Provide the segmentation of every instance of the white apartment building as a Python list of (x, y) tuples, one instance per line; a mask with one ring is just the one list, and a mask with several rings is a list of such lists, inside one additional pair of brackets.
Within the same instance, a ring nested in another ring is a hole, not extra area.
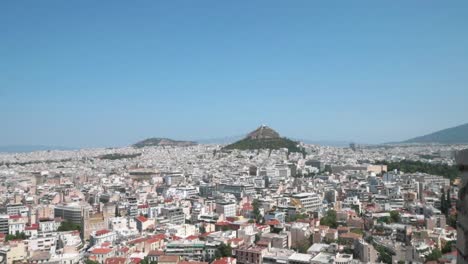
[(217, 202), (216, 205), (216, 212), (219, 214), (224, 214), (225, 217), (232, 217), (236, 216), (236, 204), (232, 202)]
[(301, 193), (297, 194), (294, 194), (292, 197), (293, 203), (298, 203), (296, 204), (300, 206), (306, 211), (315, 212), (320, 210), (322, 207), (322, 200), (317, 194), (313, 193)]

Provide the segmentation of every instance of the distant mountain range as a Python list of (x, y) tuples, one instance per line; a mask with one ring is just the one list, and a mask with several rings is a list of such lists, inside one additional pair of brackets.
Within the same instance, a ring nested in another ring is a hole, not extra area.
[(417, 137), (401, 142), (402, 143), (432, 143), (447, 144), (468, 143), (468, 123), (454, 127), (445, 129), (429, 134), (423, 136)]
[(198, 143), (191, 141), (182, 141), (174, 140), (166, 138), (149, 138), (142, 141), (138, 142), (131, 146), (138, 148), (153, 146), (182, 146), (180, 147), (191, 146), (195, 145)]
[(304, 153), (304, 150), (299, 146), (299, 142), (297, 142), (287, 138), (281, 137), (279, 133), (272, 129), (263, 125), (251, 132), (243, 139), (242, 139), (224, 147), (223, 150), (230, 150), (237, 149), (241, 150), (266, 149), (276, 149), (287, 148), (289, 152), (297, 152)]
[[(304, 139), (290, 139), (280, 136), (278, 132), (266, 126), (261, 126), (244, 137), (237, 136), (199, 140), (200, 144), (229, 144), (223, 149), (273, 149), (286, 148), (291, 152), (303, 152), (299, 145), (299, 141), (309, 144), (314, 144), (328, 146), (347, 146), (349, 142), (341, 141), (315, 141)], [(442, 130), (429, 134), (400, 142), (393, 142), (387, 144), (428, 144), (432, 143), (443, 144), (468, 144), (468, 123), (462, 125)], [(8, 145), (4, 146), (0, 146), (0, 153), (21, 153), (38, 151), (57, 150), (76, 150), (77, 148), (58, 146), (34, 145)], [(131, 146), (138, 148), (149, 146), (192, 146), (199, 143), (192, 141), (186, 141), (174, 140), (166, 138), (149, 138), (136, 143)]]
[(55, 146), (35, 145), (7, 145), (5, 146), (0, 146), (0, 152), (7, 153), (22, 153), (38, 151), (59, 150), (75, 150), (75, 148), (65, 147), (59, 146)]

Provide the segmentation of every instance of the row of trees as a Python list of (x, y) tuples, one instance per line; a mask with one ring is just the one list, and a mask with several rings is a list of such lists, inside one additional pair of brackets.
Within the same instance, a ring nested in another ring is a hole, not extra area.
[(72, 223), (72, 222), (67, 221), (63, 221), (57, 230), (60, 231), (75, 231), (73, 230), (81, 231), (81, 225)]
[(459, 171), (456, 165), (440, 164), (435, 164), (419, 161), (407, 160), (397, 161), (377, 161), (376, 164), (380, 164), (387, 165), (388, 172), (396, 169), (408, 173), (414, 173), (418, 172), (425, 173), (442, 176), (451, 180), (452, 181), (459, 176)]
[(14, 234), (9, 234), (5, 236), (5, 241), (15, 240), (19, 239), (20, 240), (26, 239), (27, 237), (25, 233), (21, 232), (21, 233), (17, 231), (16, 234), (12, 235)]
[(299, 213), (299, 214), (292, 215), (290, 216), (286, 216), (285, 221), (286, 222), (293, 222), (298, 220), (307, 219), (310, 217), (309, 215), (304, 213), (304, 214)]

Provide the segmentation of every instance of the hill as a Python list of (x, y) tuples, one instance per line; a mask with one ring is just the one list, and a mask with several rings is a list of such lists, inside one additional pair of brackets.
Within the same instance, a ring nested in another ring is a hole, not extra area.
[(432, 143), (449, 144), (464, 143), (468, 143), (468, 123), (462, 125), (442, 130), (433, 133), (418, 137), (413, 138), (402, 142), (403, 143)]
[(260, 126), (260, 127), (248, 134), (245, 138), (224, 147), (223, 149), (229, 150), (236, 149), (242, 150), (265, 149), (276, 149), (287, 148), (289, 152), (294, 152), (305, 153), (304, 149), (300, 147), (298, 142), (282, 137), (274, 130), (266, 126)]
[(174, 146), (183, 147), (196, 145), (198, 143), (191, 141), (182, 141), (174, 140), (166, 138), (149, 138), (142, 141), (138, 142), (133, 145), (133, 147), (138, 148), (153, 146)]

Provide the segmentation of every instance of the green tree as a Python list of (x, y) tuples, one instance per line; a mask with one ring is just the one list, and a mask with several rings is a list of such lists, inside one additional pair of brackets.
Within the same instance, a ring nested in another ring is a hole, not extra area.
[(360, 235), (364, 235), (363, 229), (362, 231), (360, 228), (354, 228), (349, 231), (352, 233), (358, 234)]
[(442, 252), (438, 249), (437, 248), (435, 249), (426, 257), (426, 261), (437, 261), (438, 259), (442, 257)]
[(259, 199), (254, 199), (252, 203), (253, 209), (253, 214), (255, 219), (257, 223), (260, 223), (263, 217), (262, 216), (260, 212), (260, 204), (258, 200)]
[(419, 161), (407, 160), (403, 160), (398, 162), (388, 161), (377, 161), (374, 163), (378, 164), (387, 165), (388, 171), (392, 171), (396, 169), (408, 173), (414, 173), (418, 172), (425, 173), (442, 176), (451, 180), (452, 181), (459, 176), (459, 171), (456, 165), (440, 164), (436, 164)]
[(199, 227), (199, 233), (204, 234), (202, 233), (206, 233), (206, 230), (205, 225), (204, 227), (203, 225)]
[(221, 244), (217, 250), (219, 253), (220, 257), (231, 257), (232, 255), (232, 248), (230, 244), (221, 243)]
[(298, 242), (298, 243), (295, 249), (300, 253), (307, 253), (307, 250), (310, 248), (311, 244), (309, 240), (310, 239), (305, 239), (305, 240)]
[(448, 225), (456, 229), (457, 227), (457, 214), (451, 214), (453, 215), (449, 215), (448, 218), (447, 223), (448, 221)]
[(392, 262), (392, 253), (386, 248), (379, 245), (376, 245), (375, 248), (378, 251), (379, 255), (379, 260), (385, 263), (391, 264)]
[(336, 211), (332, 210), (328, 210), (326, 213), (326, 215), (320, 220), (320, 224), (328, 226), (332, 228), (337, 228), (338, 226), (336, 218)]
[(397, 211), (391, 211), (390, 213), (390, 217), (392, 222), (397, 223), (400, 221), (400, 213)]
[(441, 206), (441, 211), (443, 214), (447, 214), (447, 208), (445, 192), (444, 188), (442, 188), (441, 193), (440, 204), (441, 204), (440, 208)]
[(443, 247), (441, 252), (443, 253), (441, 254), (444, 254), (452, 252), (452, 247), (454, 243), (453, 241), (447, 241), (449, 242), (445, 243), (444, 247)]
[(88, 259), (87, 259), (83, 262), (86, 264), (101, 264), (99, 262)]
[(67, 221), (63, 221), (57, 230), (60, 231), (75, 231), (73, 230), (81, 231), (81, 225), (72, 223), (72, 222)]
[(351, 209), (352, 209), (357, 213), (355, 214), (360, 215), (359, 205), (351, 205)]
[(216, 250), (215, 253), (214, 257), (215, 259), (219, 259), (223, 257), (222, 256), (219, 250)]
[(14, 234), (9, 234), (5, 236), (5, 241), (16, 240), (23, 240), (27, 238), (26, 234), (23, 232), (19, 233), (21, 232), (15, 231), (17, 232), (13, 235)]
[(391, 218), (388, 216), (383, 216), (385, 217), (381, 217), (377, 219), (377, 222), (380, 223), (384, 223), (388, 224), (391, 223)]
[(254, 244), (255, 243), (257, 243), (260, 239), (261, 237), (259, 236), (261, 235), (257, 233), (255, 236)]

